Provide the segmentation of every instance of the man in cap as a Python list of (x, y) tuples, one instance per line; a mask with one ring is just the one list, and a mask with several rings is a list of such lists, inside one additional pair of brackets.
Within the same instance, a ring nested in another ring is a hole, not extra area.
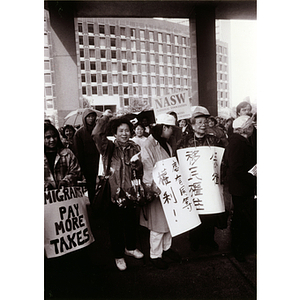
[[(222, 141), (212, 134), (207, 134), (206, 129), (208, 124), (208, 120), (207, 120), (210, 115), (209, 111), (205, 107), (201, 106), (197, 106), (194, 111), (190, 120), (193, 130), (190, 134), (185, 136), (179, 144), (179, 148), (195, 147), (204, 146), (213, 146), (224, 147)], [(204, 215), (202, 214), (200, 218), (201, 220), (201, 224), (195, 228), (190, 231), (189, 236), (191, 249), (195, 251), (201, 246), (204, 250), (209, 251), (214, 250), (218, 250), (219, 246), (214, 240), (214, 236), (216, 220), (218, 214), (210, 214)]]
[[(162, 114), (157, 116), (156, 124), (151, 129), (151, 134), (144, 143), (141, 152), (141, 158), (144, 170), (143, 181), (146, 187), (146, 191), (148, 195), (160, 194), (160, 191), (154, 182), (152, 172), (155, 165), (158, 161), (166, 159), (173, 156), (173, 152), (172, 148), (168, 142), (173, 132), (173, 128), (175, 125), (175, 118), (169, 114)], [(172, 238), (170, 232), (163, 210), (161, 203), (158, 197), (153, 197), (153, 202), (148, 203), (140, 217), (140, 225), (147, 227), (150, 231), (150, 259), (154, 266), (160, 269), (166, 269), (168, 265), (166, 258), (176, 261), (180, 261), (181, 259), (180, 255), (171, 249)]]
[(256, 157), (255, 150), (249, 139), (253, 132), (253, 117), (246, 115), (242, 115), (233, 121), (233, 133), (229, 139), (229, 144), (224, 153), (225, 179), (224, 179), (228, 185), (229, 192), (232, 196), (232, 200), (234, 208), (231, 225), (232, 241), (232, 250), (237, 260), (244, 261), (246, 250), (256, 247), (256, 205), (255, 201), (256, 191), (256, 172), (251, 173), (249, 172), (256, 164)]

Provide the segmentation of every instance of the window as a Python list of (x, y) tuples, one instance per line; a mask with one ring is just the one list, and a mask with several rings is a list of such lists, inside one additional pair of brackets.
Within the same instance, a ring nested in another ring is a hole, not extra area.
[(115, 26), (110, 26), (110, 33), (111, 35), (115, 35)]
[(177, 46), (175, 46), (175, 53), (178, 54), (179, 54), (179, 47)]
[(83, 45), (83, 36), (79, 36), (79, 44), (82, 45)]
[(149, 40), (153, 41), (154, 39), (154, 32), (150, 31), (149, 32)]
[(94, 45), (94, 37), (89, 37), (89, 45)]
[(147, 85), (148, 81), (147, 83), (147, 76), (142, 76), (142, 83), (143, 85)]
[(146, 61), (146, 55), (147, 54), (143, 53), (141, 55), (141, 61)]
[(135, 51), (136, 47), (136, 41), (131, 41), (131, 49), (134, 49)]
[(163, 53), (163, 45), (161, 44), (159, 44), (159, 52), (162, 53)]
[(133, 75), (132, 77), (133, 81), (133, 83), (138, 83), (138, 79), (137, 75)]
[(163, 55), (159, 55), (159, 63), (163, 63)]
[(51, 83), (51, 76), (49, 74), (45, 74), (44, 77), (44, 82), (47, 83)]
[(187, 75), (187, 68), (183, 68), (183, 75)]
[(129, 98), (124, 98), (124, 106), (129, 106)]
[(116, 39), (115, 38), (111, 38), (110, 41), (111, 43), (111, 47), (116, 47)]
[(158, 42), (162, 42), (162, 33), (158, 33)]
[(128, 87), (123, 87), (124, 91), (124, 94), (128, 94)]
[(101, 58), (106, 58), (106, 50), (100, 50), (100, 54)]
[(102, 82), (107, 82), (107, 74), (102, 74)]
[(105, 38), (100, 38), (100, 47), (106, 47), (106, 42)]
[(153, 96), (157, 95), (156, 94), (156, 88), (154, 87), (152, 87), (151, 91)]
[(160, 77), (160, 84), (164, 84), (164, 77)]
[(173, 83), (172, 77), (168, 77), (168, 84), (170, 85), (174, 84)]
[(107, 62), (101, 62), (101, 70), (107, 70), (106, 63)]
[(113, 94), (118, 94), (118, 86), (113, 86)]
[(137, 72), (137, 64), (132, 64), (132, 70), (133, 72)]
[(166, 35), (167, 41), (167, 43), (171, 43), (171, 38), (170, 34), (168, 34)]
[(113, 83), (118, 83), (118, 76), (119, 75), (115, 74), (113, 76), (112, 74), (112, 79)]
[(148, 88), (147, 87), (143, 87), (142, 89), (142, 93), (145, 95), (148, 94)]
[(167, 52), (170, 53), (171, 53), (171, 45), (167, 45)]
[(92, 95), (97, 95), (97, 86), (92, 86)]
[(187, 65), (187, 59), (185, 58), (183, 58), (183, 65)]
[(131, 37), (135, 37), (136, 36), (136, 32), (135, 29), (131, 29), (130, 31)]
[(96, 70), (96, 63), (94, 62), (90, 62), (90, 69), (92, 70)]
[(182, 37), (182, 44), (185, 45), (186, 45), (186, 37)]
[(52, 96), (52, 88), (50, 87), (45, 87), (45, 92), (46, 96)]
[(163, 75), (164, 73), (164, 67), (163, 66), (159, 66), (159, 73)]
[(44, 45), (47, 46), (48, 44), (48, 37), (46, 33), (44, 36)]
[(105, 26), (103, 25), (99, 25), (99, 32), (100, 34), (104, 34), (105, 32)]
[(144, 64), (142, 64), (141, 67), (142, 72), (147, 72), (146, 65)]
[(182, 55), (186, 55), (186, 48), (182, 48)]
[(117, 71), (118, 69), (117, 68), (117, 64), (118, 63), (114, 62), (112, 64), (112, 71)]
[(178, 36), (174, 36), (174, 43), (177, 44), (178, 44)]
[(171, 75), (172, 75), (172, 67), (168, 67), (168, 74)]
[(150, 71), (151, 73), (155, 73), (155, 65), (150, 65)]
[(175, 64), (177, 64), (178, 66), (179, 62), (179, 57), (175, 57)]
[(122, 39), (121, 42), (121, 48), (125, 48), (126, 50), (126, 40)]
[(82, 94), (86, 95), (86, 87), (84, 85), (82, 88)]
[(89, 49), (89, 54), (90, 58), (95, 58), (95, 49)]
[(84, 57), (84, 49), (80, 49), (80, 57)]
[(92, 24), (88, 24), (88, 32), (90, 33), (94, 33), (94, 25)]
[(86, 82), (85, 74), (82, 74), (81, 76), (81, 80), (82, 82)]
[(155, 63), (155, 54), (150, 54), (150, 62)]
[(80, 61), (81, 70), (85, 70), (85, 63), (83, 60), (81, 63)]
[(137, 60), (137, 53), (135, 52), (131, 52), (132, 54), (132, 60)]
[(78, 23), (78, 31), (81, 32), (83, 31), (82, 27), (82, 23)]
[(180, 78), (176, 78), (176, 85), (180, 85)]
[(49, 57), (49, 49), (48, 48), (44, 48), (44, 57)]
[(97, 82), (96, 74), (91, 74), (91, 82)]
[(134, 95), (138, 95), (138, 87), (133, 87), (133, 93)]
[(154, 43), (149, 43), (150, 47), (150, 51), (154, 51)]
[(145, 51), (145, 42), (141, 42), (140, 44), (141, 46), (141, 50), (144, 51)]
[(155, 76), (151, 76), (151, 84), (156, 84), (156, 77)]
[(125, 27), (120, 27), (120, 35), (126, 36), (125, 35)]
[(185, 77), (183, 80), (185, 87), (187, 84), (187, 79)]
[(128, 83), (128, 75), (123, 75), (123, 83)]
[(140, 30), (140, 39), (145, 39), (145, 31), (144, 30)]
[(127, 71), (127, 63), (122, 63), (122, 71)]
[(126, 59), (126, 51), (121, 51), (121, 59)]
[(103, 94), (106, 94), (107, 96), (108, 92), (108, 87), (106, 86), (101, 87), (103, 88)]
[(172, 62), (172, 57), (170, 56), (167, 57), (167, 61), (170, 65)]
[(112, 59), (116, 59), (117, 58), (116, 54), (116, 50), (112, 50), (111, 53), (111, 57)]

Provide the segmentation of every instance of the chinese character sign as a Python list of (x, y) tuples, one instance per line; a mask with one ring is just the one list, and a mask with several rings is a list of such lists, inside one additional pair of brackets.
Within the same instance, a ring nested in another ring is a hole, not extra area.
[(211, 214), (224, 212), (225, 208), (223, 196), (223, 188), (220, 182), (220, 166), (224, 151), (224, 149), (219, 147), (213, 147), (204, 146), (200, 147), (194, 147), (177, 150), (178, 158), (181, 172), (188, 190), (188, 192), (196, 207), (198, 214)]
[(61, 256), (85, 247), (93, 242), (94, 238), (90, 228), (86, 206), (89, 202), (88, 198), (84, 195), (84, 191), (82, 187), (68, 187), (61, 190), (44, 191), (44, 244), (46, 256), (49, 258)]
[(171, 234), (173, 237), (189, 230), (201, 224), (200, 220), (193, 202), (189, 196), (179, 168), (179, 166), (176, 158), (172, 157), (158, 162), (157, 163), (153, 170), (153, 177), (156, 184), (161, 191), (160, 198), (162, 205), (170, 230)]

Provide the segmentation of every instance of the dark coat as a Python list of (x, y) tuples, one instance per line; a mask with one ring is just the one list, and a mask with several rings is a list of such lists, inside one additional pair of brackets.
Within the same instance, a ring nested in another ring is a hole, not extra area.
[(94, 111), (90, 109), (86, 109), (83, 113), (83, 126), (77, 130), (74, 136), (74, 148), (75, 154), (78, 160), (83, 174), (87, 180), (96, 180), (97, 174), (98, 174), (99, 158), (100, 155), (94, 142), (92, 138), (91, 134), (93, 127), (87, 125), (85, 119), (87, 115)]
[(252, 196), (256, 194), (256, 177), (247, 172), (256, 164), (255, 154), (255, 150), (253, 146), (248, 139), (234, 132), (229, 139), (229, 143), (225, 150), (223, 162), (224, 172), (225, 177), (224, 182), (228, 184), (229, 193), (235, 196)]

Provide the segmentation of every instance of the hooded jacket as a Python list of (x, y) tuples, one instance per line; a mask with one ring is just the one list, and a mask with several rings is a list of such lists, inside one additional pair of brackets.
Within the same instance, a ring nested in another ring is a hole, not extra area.
[(98, 171), (99, 159), (99, 155), (100, 155), (94, 142), (91, 135), (93, 129), (96, 125), (90, 126), (86, 123), (86, 119), (87, 115), (91, 113), (96, 113), (93, 109), (88, 108), (84, 110), (82, 117), (83, 124), (82, 127), (77, 130), (74, 136), (74, 148), (75, 154), (78, 160), (83, 174), (88, 181), (90, 177), (91, 178), (95, 179), (97, 175)]

